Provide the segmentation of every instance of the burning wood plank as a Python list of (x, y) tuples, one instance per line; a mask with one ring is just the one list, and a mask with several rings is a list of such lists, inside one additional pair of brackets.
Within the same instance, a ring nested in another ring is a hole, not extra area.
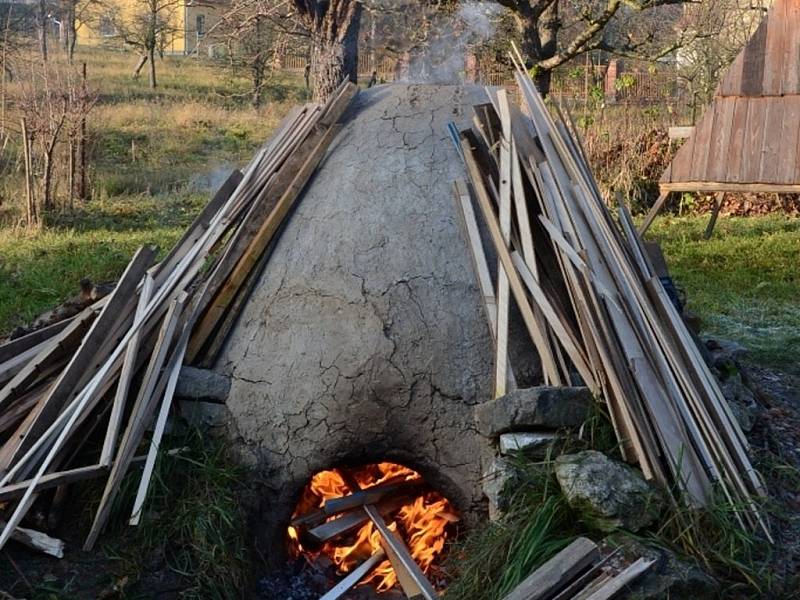
[(384, 550), (379, 549), (360, 565), (350, 573), (328, 592), (321, 597), (320, 600), (336, 600), (353, 587), (375, 567), (383, 561), (386, 557)]

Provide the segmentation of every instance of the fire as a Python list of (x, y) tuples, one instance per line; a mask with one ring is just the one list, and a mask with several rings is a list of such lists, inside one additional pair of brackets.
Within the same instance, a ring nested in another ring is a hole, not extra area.
[[(416, 563), (427, 573), (443, 550), (447, 536), (447, 526), (457, 520), (449, 502), (438, 493), (428, 491), (405, 504), (393, 516), (388, 528), (399, 533), (407, 545)], [(341, 573), (349, 572), (381, 548), (381, 536), (370, 520), (354, 534), (327, 542), (319, 551), (328, 556), (337, 566)], [(297, 517), (323, 507), (326, 500), (345, 496), (353, 492), (347, 484), (344, 477), (338, 471), (324, 471), (315, 475), (304, 491), (293, 516)], [(362, 490), (384, 483), (420, 480), (420, 474), (406, 467), (392, 463), (381, 463), (354, 470), (351, 475)], [(391, 589), (397, 581), (397, 577), (388, 559), (375, 568), (362, 584), (371, 583), (381, 592)], [(291, 548), (295, 556), (308, 552), (301, 545), (298, 531), (290, 525), (288, 532)]]

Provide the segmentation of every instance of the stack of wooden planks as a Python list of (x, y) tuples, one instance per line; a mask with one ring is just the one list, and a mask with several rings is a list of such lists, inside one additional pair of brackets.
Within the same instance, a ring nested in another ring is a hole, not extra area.
[[(471, 184), (456, 183), (456, 195), (496, 343), (495, 394), (502, 395), (512, 377), (507, 359), (508, 301), (513, 296), (542, 363), (545, 380), (551, 385), (586, 385), (604, 398), (626, 459), (639, 465), (646, 477), (657, 481), (689, 506), (704, 506), (717, 494), (731, 503), (741, 524), (769, 532), (756, 502), (766, 491), (748, 456), (748, 445), (719, 387), (658, 278), (625, 206), (620, 204), (616, 219), (602, 198), (578, 140), (562, 116), (553, 117), (515, 54), (517, 77), (524, 111), (512, 104), (503, 90), (489, 89), (490, 103), (475, 107), (474, 128), (460, 132), (459, 143)], [(499, 266), (495, 292), (486, 255), (497, 256)], [(484, 246), (473, 202), (481, 213), (489, 242)]]
[(650, 569), (655, 561), (641, 558), (621, 568), (613, 565), (616, 552), (602, 557), (597, 545), (587, 538), (578, 538), (524, 580), (518, 587), (503, 599), (506, 600), (609, 600), (621, 592), (631, 583)]
[[(270, 141), (261, 148), (244, 173), (234, 172), (166, 257), (155, 265), (156, 250), (145, 246), (136, 253), (112, 292), (75, 316), (0, 346), (0, 540), (1, 549), (9, 539), (20, 537), (20, 523), (42, 493), (84, 479), (107, 478), (105, 489), (84, 547), (91, 549), (106, 523), (122, 480), (134, 463), (145, 463), (130, 521), (135, 526), (140, 520), (181, 366), (190, 361), (201, 364), (212, 363), (265, 261), (284, 220), (339, 130), (339, 120), (357, 92), (356, 85), (344, 82), (326, 104), (309, 104), (292, 110)], [(136, 456), (150, 427), (152, 432), (141, 457)]]

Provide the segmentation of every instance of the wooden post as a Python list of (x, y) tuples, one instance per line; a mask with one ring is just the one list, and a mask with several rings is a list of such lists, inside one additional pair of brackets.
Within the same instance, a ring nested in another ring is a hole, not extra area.
[(38, 217), (35, 204), (32, 181), (32, 164), (31, 147), (27, 127), (26, 119), (23, 116), (21, 123), (25, 172), (26, 198), (26, 214), (28, 227), (34, 227), (38, 222)]
[(639, 229), (639, 236), (643, 237), (662, 208), (670, 196), (670, 191), (662, 191), (651, 209)]
[(719, 192), (715, 194), (715, 203), (710, 220), (706, 229), (704, 236), (706, 240), (710, 239), (713, 234), (714, 229), (721, 209), (725, 194), (724, 192)]
[(87, 169), (86, 165), (87, 159), (87, 136), (86, 113), (87, 91), (87, 65), (85, 61), (82, 64), (82, 93), (80, 125), (79, 156), (79, 180), (78, 195), (79, 199), (83, 201), (87, 200)]

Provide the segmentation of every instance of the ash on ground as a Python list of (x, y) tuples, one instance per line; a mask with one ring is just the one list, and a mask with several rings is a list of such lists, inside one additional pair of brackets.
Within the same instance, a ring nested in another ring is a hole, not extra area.
[[(337, 573), (335, 565), (324, 555), (312, 560), (301, 558), (291, 562), (282, 571), (273, 573), (263, 578), (258, 582), (257, 591), (257, 599), (262, 600), (318, 600), (341, 580), (343, 576)], [(401, 592), (393, 590), (380, 594), (370, 585), (361, 585), (351, 590), (342, 596), (340, 600), (399, 600), (404, 598)]]

